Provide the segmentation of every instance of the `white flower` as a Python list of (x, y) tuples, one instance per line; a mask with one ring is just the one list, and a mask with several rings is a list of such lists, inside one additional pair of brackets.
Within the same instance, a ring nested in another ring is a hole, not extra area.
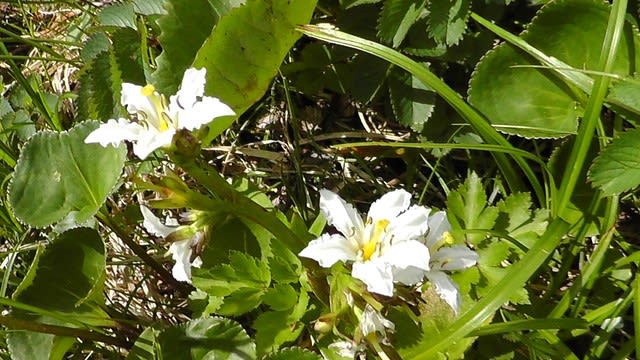
[(425, 242), (431, 252), (430, 269), (426, 275), (440, 297), (448, 303), (457, 314), (461, 300), (459, 291), (457, 286), (445, 272), (455, 270), (459, 270), (471, 267), (477, 263), (478, 257), (477, 253), (463, 245), (447, 246), (453, 244), (453, 239), (450, 233), (451, 226), (444, 211), (439, 211), (429, 217), (429, 232), (425, 240)]
[(206, 69), (198, 69), (190, 68), (184, 74), (181, 86), (176, 95), (171, 96), (168, 106), (165, 97), (158, 93), (152, 85), (140, 86), (128, 83), (122, 84), (121, 103), (135, 120), (135, 123), (123, 118), (117, 120), (111, 119), (87, 136), (84, 143), (99, 143), (105, 147), (109, 144), (116, 146), (125, 140), (134, 142), (133, 151), (139, 158), (144, 159), (152, 152), (157, 149), (171, 144), (174, 135), (178, 129), (194, 130), (210, 122), (215, 118), (235, 114), (233, 110), (216, 98), (203, 96), (204, 92)]
[[(172, 270), (172, 274), (176, 280), (191, 283), (191, 266), (199, 267), (203, 264), (199, 256), (192, 261), (191, 260), (193, 253), (193, 247), (202, 241), (203, 234), (197, 231), (192, 238), (172, 242), (169, 249), (175, 264)], [(144, 219), (143, 224), (144, 228), (151, 233), (157, 236), (165, 238), (177, 231), (180, 227), (176, 219), (167, 218), (164, 225), (146, 206), (139, 206)]]
[(397, 190), (386, 194), (372, 204), (365, 222), (355, 209), (336, 194), (327, 190), (320, 190), (320, 208), (330, 225), (334, 226), (341, 234), (325, 234), (309, 243), (307, 247), (300, 252), (299, 256), (315, 259), (322, 267), (330, 267), (338, 261), (353, 261), (352, 275), (366, 283), (368, 291), (392, 297), (394, 281), (409, 285), (420, 283), (429, 269), (429, 250), (419, 239), (427, 232), (429, 209), (421, 206), (410, 206), (411, 195), (403, 190)]
[(372, 333), (379, 333), (386, 338), (386, 329), (388, 329), (392, 332), (395, 330), (395, 326), (392, 322), (385, 318), (370, 305), (371, 304), (366, 304), (365, 309), (362, 315), (359, 326), (363, 336), (365, 337)]
[[(334, 351), (341, 357), (345, 358), (354, 359), (357, 353), (362, 351), (365, 349), (364, 346), (356, 344), (352, 341), (336, 341), (328, 346), (328, 348)], [(326, 359), (330, 358), (325, 356), (324, 358)]]

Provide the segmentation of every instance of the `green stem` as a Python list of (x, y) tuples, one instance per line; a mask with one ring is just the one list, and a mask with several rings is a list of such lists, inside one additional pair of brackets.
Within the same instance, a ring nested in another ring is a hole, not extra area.
[[(562, 177), (562, 181), (558, 193), (558, 201), (555, 205), (554, 213), (562, 216), (569, 204), (586, 159), (595, 129), (598, 123), (600, 114), (608, 88), (610, 77), (596, 76), (594, 85), (587, 103), (583, 120), (567, 163), (572, 165), (566, 167)], [(627, 0), (614, 0), (602, 48), (598, 70), (605, 73), (611, 72), (622, 33), (627, 4)]]
[(268, 211), (253, 201), (237, 191), (230, 185), (225, 180), (214, 168), (209, 171), (204, 171), (194, 160), (184, 160), (174, 155), (171, 159), (181, 167), (192, 177), (212, 193), (229, 203), (227, 211), (233, 214), (251, 221), (261, 226), (285, 244), (292, 251), (296, 252), (302, 249), (307, 244), (298, 237), (279, 219), (271, 212)]
[(86, 340), (101, 342), (106, 344), (113, 345), (123, 348), (131, 348), (132, 344), (126, 340), (102, 334), (89, 330), (54, 325), (50, 325), (8, 316), (0, 316), (0, 325), (2, 325), (9, 329), (16, 330), (24, 330), (34, 332), (52, 334), (58, 336), (70, 337), (75, 338), (80, 338)]

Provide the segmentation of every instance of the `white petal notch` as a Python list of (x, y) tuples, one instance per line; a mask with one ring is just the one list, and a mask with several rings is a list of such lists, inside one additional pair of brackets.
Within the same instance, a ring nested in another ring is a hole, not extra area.
[(364, 221), (355, 208), (336, 194), (328, 190), (320, 190), (320, 209), (330, 224), (338, 230), (340, 234), (325, 234), (309, 243), (298, 255), (317, 261), (320, 266), (327, 268), (340, 261), (352, 263), (352, 276), (362, 281), (370, 292), (386, 296), (393, 296), (394, 284), (399, 283), (412, 286), (422, 282), (426, 274), (430, 269), (430, 255), (428, 247), (424, 244), (423, 239), (427, 234), (430, 209), (422, 206), (410, 207), (411, 195), (402, 189), (389, 192), (373, 203)]
[(165, 97), (157, 92), (152, 85), (141, 86), (128, 83), (122, 85), (121, 102), (129, 114), (131, 119), (111, 119), (87, 136), (84, 143), (97, 143), (105, 147), (110, 144), (116, 146), (125, 140), (133, 142), (133, 151), (139, 158), (144, 159), (157, 149), (171, 145), (173, 137), (179, 129), (193, 130), (197, 129), (219, 117), (236, 115), (231, 108), (214, 97), (204, 96), (204, 88), (206, 80), (206, 69), (189, 68), (185, 73), (180, 88), (176, 94), (171, 96), (168, 105)]
[[(193, 254), (193, 249), (199, 245), (203, 240), (203, 236), (202, 232), (196, 232), (189, 238), (172, 242), (170, 246), (169, 251), (175, 263), (172, 269), (172, 275), (176, 280), (191, 283), (191, 267), (200, 267), (203, 261), (198, 257), (192, 260)], [(165, 238), (178, 231), (185, 226), (179, 226), (177, 220), (169, 218), (165, 221), (166, 225), (158, 218), (146, 207), (141, 205), (140, 209), (143, 216), (143, 227), (152, 234)]]

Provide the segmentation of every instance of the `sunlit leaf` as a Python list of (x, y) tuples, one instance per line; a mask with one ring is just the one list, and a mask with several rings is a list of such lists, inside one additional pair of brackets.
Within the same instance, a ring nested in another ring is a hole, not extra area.
[(589, 178), (592, 182), (594, 186), (600, 188), (606, 196), (630, 190), (640, 185), (640, 129), (635, 129), (626, 132), (616, 139), (606, 148), (605, 148), (595, 160), (589, 172)]
[(244, 360), (256, 358), (255, 346), (243, 328), (236, 321), (215, 317), (204, 317), (171, 327), (161, 332), (157, 339), (163, 359), (186, 360), (207, 360), (211, 359)]
[(190, 68), (195, 55), (218, 21), (218, 17), (208, 0), (192, 0), (188, 1), (178, 0), (167, 0), (164, 4), (167, 13), (158, 20), (161, 33), (158, 39), (162, 47), (162, 53), (156, 58), (157, 69), (153, 74), (153, 84), (161, 94), (172, 94), (176, 93), (186, 69)]
[[(219, 98), (240, 114), (263, 96), (287, 53), (301, 34), (295, 30), (295, 25), (308, 23), (316, 4), (316, 0), (270, 0), (262, 1), (253, 0), (240, 7), (233, 9), (221, 19), (199, 50), (193, 63), (194, 67), (204, 67), (208, 68), (207, 77), (206, 92)], [(213, 124), (215, 128), (211, 127), (213, 134), (219, 134), (232, 123), (233, 117), (225, 121), (219, 121)]]
[(34, 227), (43, 227), (53, 224), (73, 212), (77, 221), (81, 223), (92, 217), (113, 190), (120, 177), (126, 154), (125, 146), (115, 147), (111, 146), (103, 147), (97, 144), (85, 144), (84, 140), (90, 132), (97, 128), (98, 122), (84, 122), (65, 133), (41, 132), (32, 137), (22, 150), (9, 189), (9, 200), (18, 218)]
[[(478, 65), (470, 83), (469, 101), (480, 110), (499, 131), (529, 137), (557, 138), (576, 133), (578, 118), (581, 114), (580, 91), (565, 84), (550, 70), (528, 67), (526, 65), (540, 65), (534, 59), (509, 44), (505, 43), (488, 53)], [(576, 68), (589, 70), (597, 69), (601, 49), (609, 18), (610, 6), (602, 1), (565, 0), (551, 2), (542, 8), (521, 38), (547, 55), (554, 57)], [(629, 75), (635, 71), (635, 66), (640, 60), (640, 52), (635, 51), (640, 44), (636, 33), (628, 23), (622, 35), (612, 72), (619, 75)]]
[(268, 265), (258, 259), (240, 252), (234, 251), (229, 257), (229, 263), (220, 265), (207, 269), (193, 269), (193, 284), (200, 290), (206, 292), (209, 296), (224, 297), (224, 302), (216, 312), (223, 315), (239, 315), (247, 312), (258, 306), (262, 301), (262, 296), (266, 291), (271, 281)]

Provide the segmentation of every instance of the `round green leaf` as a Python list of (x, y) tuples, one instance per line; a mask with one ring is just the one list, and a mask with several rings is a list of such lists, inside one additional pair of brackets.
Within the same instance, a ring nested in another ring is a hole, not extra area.
[(9, 189), (9, 201), (19, 219), (33, 227), (43, 227), (53, 224), (73, 212), (78, 223), (82, 223), (94, 215), (118, 182), (126, 156), (124, 144), (119, 147), (108, 146), (105, 148), (97, 144), (85, 144), (84, 140), (90, 132), (97, 128), (98, 122), (82, 122), (67, 132), (59, 133), (46, 131), (38, 133), (32, 137), (22, 150)]
[[(503, 132), (528, 137), (556, 138), (575, 133), (577, 126), (577, 119), (581, 114), (581, 108), (575, 91), (557, 77), (551, 70), (516, 66), (541, 65), (531, 57), (508, 43), (503, 43), (486, 55), (477, 66), (470, 83), (469, 102), (481, 111), (497, 129)], [(542, 8), (521, 38), (547, 55), (552, 56), (578, 69), (597, 70), (602, 44), (607, 26), (610, 6), (599, 0), (563, 0), (552, 2)], [(629, 75), (636, 71), (635, 66), (640, 60), (640, 53), (635, 51), (640, 45), (640, 41), (630, 24), (626, 24), (612, 72), (619, 75)], [(630, 54), (635, 57), (630, 60)]]
[(221, 359), (235, 360), (256, 359), (255, 345), (241, 326), (233, 320), (216, 317), (209, 317), (192, 320), (186, 323), (174, 326), (163, 331), (157, 338), (157, 342), (160, 346), (163, 359), (182, 360)]
[(63, 233), (51, 243), (41, 255), (34, 260), (28, 274), (17, 290), (17, 300), (30, 305), (45, 309), (66, 312), (87, 311), (78, 307), (94, 295), (100, 293), (101, 286), (104, 278), (104, 272), (106, 264), (104, 243), (96, 230), (87, 228), (76, 228)]

